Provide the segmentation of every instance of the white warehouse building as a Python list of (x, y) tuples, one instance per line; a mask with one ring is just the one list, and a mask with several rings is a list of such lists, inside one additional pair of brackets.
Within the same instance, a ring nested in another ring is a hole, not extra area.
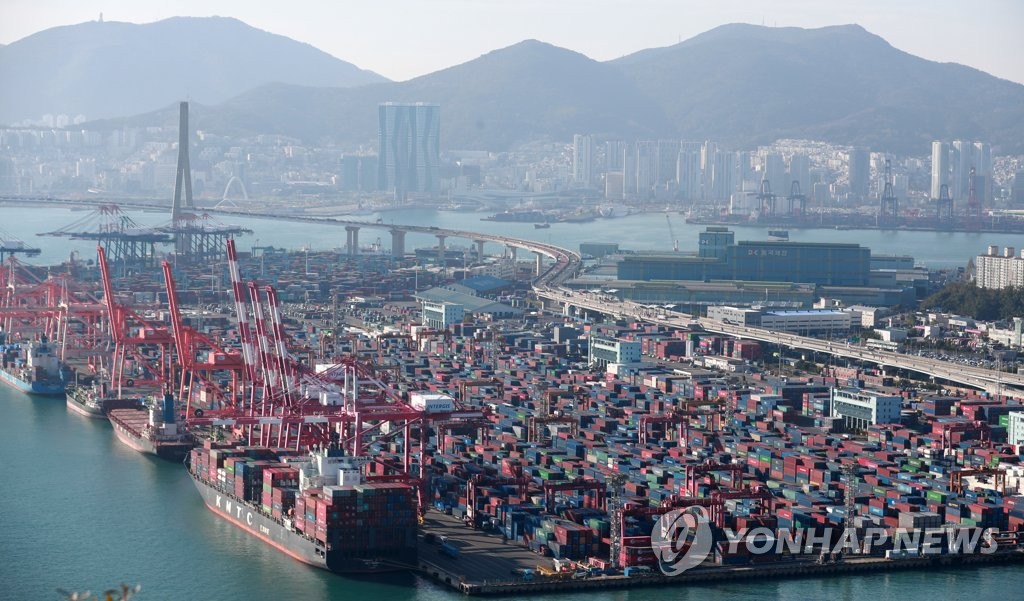
[(885, 395), (875, 391), (856, 389), (844, 389), (832, 388), (831, 395), (832, 416), (842, 418), (846, 430), (862, 430), (871, 425), (900, 422), (903, 398), (897, 395)]
[(588, 361), (590, 365), (597, 365), (603, 368), (609, 364), (636, 363), (641, 361), (641, 343), (637, 341), (628, 341), (620, 339), (591, 335), (589, 342)]
[(1008, 435), (1008, 443), (1015, 446), (1019, 454), (1024, 446), (1024, 411), (1009, 412)]
[(775, 331), (795, 333), (802, 335), (843, 335), (850, 331), (853, 316), (850, 312), (835, 310), (794, 310), (792, 311), (764, 311), (761, 316), (760, 323), (761, 327)]

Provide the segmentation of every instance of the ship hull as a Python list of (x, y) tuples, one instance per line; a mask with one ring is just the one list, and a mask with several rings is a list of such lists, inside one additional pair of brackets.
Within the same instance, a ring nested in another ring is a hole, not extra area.
[[(140, 453), (154, 455), (166, 460), (178, 463), (182, 462), (193, 447), (192, 443), (155, 441), (143, 436), (138, 432), (130, 428), (113, 414), (109, 414), (115, 435), (118, 440), (130, 448)], [(133, 413), (141, 413), (133, 410), (129, 410)]]
[(135, 399), (101, 398), (98, 402), (90, 399), (84, 401), (78, 398), (73, 390), (67, 394), (66, 405), (69, 409), (83, 416), (94, 419), (108, 419), (108, 412), (114, 409), (133, 409), (139, 406), (139, 401)]
[(80, 402), (76, 400), (69, 394), (66, 400), (66, 404), (67, 408), (78, 414), (88, 418), (104, 420), (108, 417), (101, 406), (96, 406)]
[(9, 386), (26, 394), (37, 396), (48, 396), (53, 397), (65, 395), (65, 386), (60, 383), (43, 382), (43, 381), (28, 382), (16, 375), (11, 373), (5, 369), (0, 369), (0, 381)]
[(413, 568), (416, 564), (416, 550), (411, 548), (405, 557), (357, 557), (334, 550), (327, 550), (324, 545), (288, 527), (283, 523), (263, 513), (250, 504), (216, 489), (193, 475), (193, 481), (209, 510), (281, 552), (303, 563), (339, 574), (367, 574), (400, 571)]

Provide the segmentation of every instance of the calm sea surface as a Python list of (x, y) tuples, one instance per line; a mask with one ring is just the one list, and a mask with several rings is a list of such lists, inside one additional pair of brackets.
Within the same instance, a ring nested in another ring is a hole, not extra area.
[[(672, 241), (664, 212), (655, 212), (583, 223), (553, 223), (548, 229), (535, 229), (532, 223), (505, 223), (480, 220), (488, 213), (458, 213), (416, 209), (378, 213), (351, 219), (372, 222), (380, 218), (385, 225), (391, 223), (442, 227), (513, 236), (551, 243), (574, 249), (582, 242), (618, 242), (623, 249), (652, 250), (671, 250)], [(909, 231), (810, 229), (789, 229), (792, 241), (858, 243), (878, 254), (912, 255), (920, 264), (932, 267), (963, 267), (971, 257), (984, 252), (988, 245), (1024, 247), (1024, 235)], [(95, 258), (95, 244), (89, 241), (54, 237), (38, 237), (38, 233), (57, 230), (86, 218), (90, 212), (58, 208), (29, 208), (0, 206), (0, 228), (41, 249), (44, 253), (30, 262), (41, 264), (61, 262), (74, 250), (84, 258)], [(296, 249), (325, 249), (343, 247), (347, 238), (342, 227), (275, 220), (217, 216), (221, 223), (240, 225), (253, 230), (254, 234), (239, 238), (240, 251), (256, 244)], [(685, 223), (683, 216), (674, 212), (669, 215), (681, 251), (696, 251), (697, 235), (705, 226)], [(366, 227), (359, 232), (360, 246), (370, 246), (378, 240), (385, 249), (390, 248), (390, 236), (386, 230)], [(129, 216), (142, 226), (151, 227), (165, 225), (170, 218), (166, 213), (132, 212)], [(733, 227), (737, 240), (765, 240), (769, 228), (757, 226)], [(406, 249), (436, 245), (436, 239), (428, 235), (409, 234)], [(470, 241), (450, 239), (447, 246), (469, 245)], [(86, 223), (80, 229), (91, 230), (97, 226)], [(488, 252), (497, 252), (497, 246), (488, 246)]]

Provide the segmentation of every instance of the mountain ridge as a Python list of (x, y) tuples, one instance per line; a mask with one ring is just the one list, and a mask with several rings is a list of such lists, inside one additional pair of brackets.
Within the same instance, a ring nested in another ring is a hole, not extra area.
[(37, 119), (45, 113), (83, 114), (92, 118), (118, 117), (154, 110), (177, 98), (192, 98), (199, 102), (215, 104), (262, 84), (280, 81), (305, 85), (353, 86), (388, 80), (381, 76), (331, 56), (308, 44), (258, 29), (231, 17), (175, 17), (142, 25), (112, 21), (94, 21), (46, 29), (0, 48), (0, 83), (21, 93), (0, 95), (0, 121), (9, 123), (26, 119)]
[[(966, 138), (990, 141), (995, 152), (1024, 152), (1024, 86), (959, 64), (929, 61), (893, 47), (889, 42), (855, 24), (809, 29), (727, 24), (667, 47), (645, 49), (610, 61), (598, 62), (574, 51), (530, 38), (486, 53), (474, 59), (402, 82), (376, 81), (346, 88), (267, 81), (214, 103), (196, 97), (196, 112), (207, 128), (227, 134), (276, 133), (312, 143), (326, 141), (355, 146), (375, 145), (378, 102), (430, 102), (442, 105), (441, 143), (443, 148), (506, 150), (532, 140), (568, 141), (575, 132), (620, 139), (712, 139), (726, 147), (748, 148), (783, 138), (809, 138), (884, 151), (926, 153), (932, 139)], [(177, 97), (163, 99), (156, 111), (103, 122), (105, 126), (171, 122)]]

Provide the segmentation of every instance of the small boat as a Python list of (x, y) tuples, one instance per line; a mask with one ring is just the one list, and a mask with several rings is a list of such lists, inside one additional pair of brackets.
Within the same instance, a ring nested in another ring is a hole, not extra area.
[(550, 223), (545, 222), (543, 223), (534, 223), (534, 227), (537, 229), (543, 229), (550, 228)]

